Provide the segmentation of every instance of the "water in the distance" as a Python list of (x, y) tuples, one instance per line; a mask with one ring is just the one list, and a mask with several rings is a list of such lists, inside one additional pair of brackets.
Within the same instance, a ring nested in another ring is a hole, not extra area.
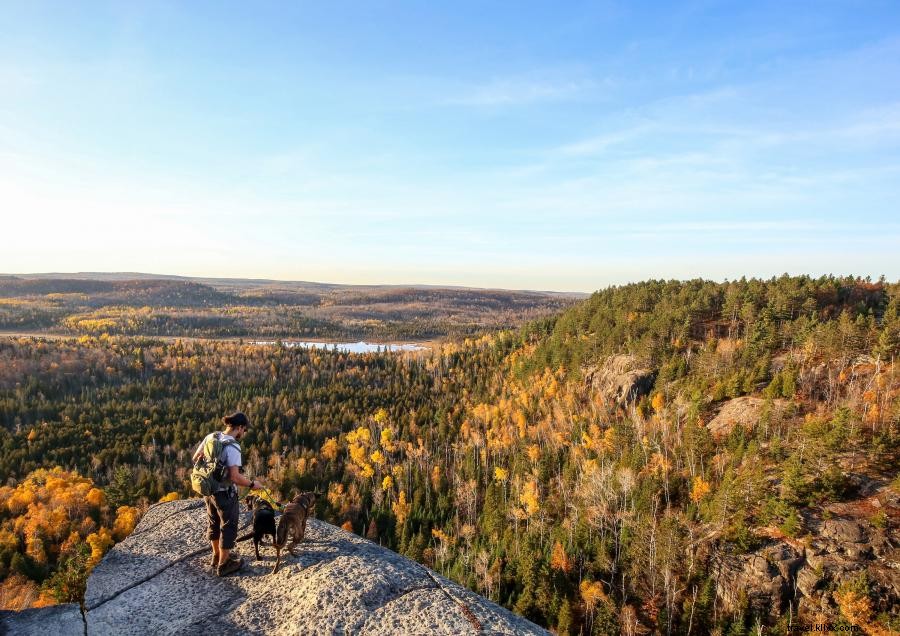
[[(348, 343), (326, 342), (292, 341), (281, 341), (282, 345), (288, 347), (298, 347), (322, 349), (336, 349), (341, 352), (358, 353), (366, 353), (382, 351), (417, 351), (427, 349), (427, 347), (415, 344), (381, 343), (370, 343), (364, 342)], [(277, 341), (255, 341), (254, 344), (261, 345), (274, 345)]]

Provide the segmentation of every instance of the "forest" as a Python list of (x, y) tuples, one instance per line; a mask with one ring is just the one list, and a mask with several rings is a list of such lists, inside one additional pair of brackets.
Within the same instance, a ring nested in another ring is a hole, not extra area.
[[(87, 571), (114, 541), (127, 535), (148, 503), (190, 495), (188, 478), (192, 448), (229, 410), (244, 410), (254, 425), (243, 443), (248, 474), (263, 476), (284, 495), (296, 489), (321, 489), (316, 515), (411, 557), (559, 634), (704, 634), (787, 633), (799, 616), (885, 635), (900, 628), (896, 533), (900, 520), (900, 284), (856, 278), (784, 276), (767, 280), (646, 282), (607, 288), (556, 314), (537, 317), (519, 328), (491, 329), (442, 341), (427, 355), (392, 353), (356, 354), (229, 341), (167, 339), (102, 332), (64, 339), (0, 338), (0, 604), (15, 609), (77, 598)], [(849, 526), (864, 538), (846, 540)]]

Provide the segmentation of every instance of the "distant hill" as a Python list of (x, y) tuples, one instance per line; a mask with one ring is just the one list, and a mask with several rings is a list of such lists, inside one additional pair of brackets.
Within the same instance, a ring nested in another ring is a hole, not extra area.
[(46, 273), (0, 274), (0, 281), (4, 278), (33, 279), (120, 281), (145, 280), (170, 280), (191, 281), (217, 287), (258, 287), (282, 289), (331, 291), (338, 290), (379, 290), (403, 288), (422, 289), (489, 291), (505, 291), (513, 293), (536, 293), (544, 295), (577, 298), (586, 298), (589, 294), (582, 292), (543, 290), (509, 290), (498, 288), (483, 288), (449, 285), (409, 284), (392, 284), (358, 285), (304, 281), (295, 281), (272, 279), (253, 279), (218, 277), (195, 277), (133, 272), (77, 272), (73, 273)]
[(0, 276), (0, 330), (79, 335), (117, 334), (158, 336), (366, 339), (430, 339), (451, 335), (472, 335), (483, 329), (512, 328), (567, 307), (586, 295), (572, 293), (492, 290), (457, 287), (376, 285), (356, 286), (296, 281), (252, 280), (221, 278), (193, 278), (135, 273), (86, 273), (66, 274), (29, 274)]
[(188, 281), (161, 279), (107, 280), (43, 278), (39, 279), (17, 278), (0, 279), (0, 297), (12, 298), (22, 296), (32, 296), (78, 294), (89, 295), (88, 304), (94, 306), (101, 306), (109, 304), (119, 304), (131, 306), (204, 306), (219, 304), (235, 303), (239, 299), (229, 294), (220, 292), (210, 286)]

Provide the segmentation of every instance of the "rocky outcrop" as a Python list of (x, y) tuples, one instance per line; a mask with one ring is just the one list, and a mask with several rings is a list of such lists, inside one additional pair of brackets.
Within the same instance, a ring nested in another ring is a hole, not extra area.
[(803, 563), (802, 554), (788, 544), (778, 542), (747, 555), (733, 556), (718, 555), (714, 557), (716, 576), (717, 595), (728, 609), (740, 607), (746, 599), (748, 605), (757, 615), (779, 616), (789, 599), (796, 573)]
[(750, 554), (728, 555), (713, 553), (712, 557), (716, 570), (717, 595), (727, 611), (741, 606), (745, 600), (756, 612), (775, 617), (790, 604), (803, 615), (835, 615), (837, 611), (835, 591), (864, 572), (874, 603), (874, 613), (892, 612), (895, 617), (900, 611), (900, 548), (889, 524), (878, 528), (866, 520), (875, 511), (883, 511), (888, 519), (900, 519), (900, 501), (890, 487), (881, 487), (870, 497), (852, 501), (832, 504), (826, 507), (827, 519), (809, 517), (808, 522), (809, 535), (800, 540), (788, 539), (776, 540)]
[(728, 435), (735, 427), (739, 426), (750, 429), (756, 426), (765, 416), (772, 419), (781, 418), (787, 407), (788, 401), (780, 399), (768, 400), (755, 397), (746, 396), (729, 400), (722, 405), (716, 415), (707, 425), (708, 430), (716, 437), (723, 437)]
[[(75, 605), (78, 633), (92, 635), (211, 633), (222, 634), (473, 634), (483, 632), (499, 634), (545, 634), (543, 629), (414, 562), (366, 540), (318, 520), (311, 520), (297, 557), (287, 556), (277, 574), (271, 574), (275, 554), (270, 546), (261, 547), (262, 560), (254, 563), (249, 542), (239, 547), (248, 563), (239, 574), (223, 578), (215, 577), (210, 566), (211, 552), (205, 536), (205, 511), (200, 500), (193, 499), (152, 506), (131, 536), (115, 546), (95, 569), (88, 582), (83, 623)], [(15, 616), (5, 624), (11, 633), (34, 633), (21, 629), (22, 623)], [(243, 525), (249, 526), (249, 514), (244, 512)]]
[(813, 522), (812, 539), (807, 544), (804, 567), (798, 574), (798, 590), (802, 596), (799, 607), (813, 609), (833, 605), (833, 591), (842, 583), (864, 571), (873, 595), (878, 601), (874, 608), (877, 612), (900, 608), (900, 547), (889, 527), (877, 527), (866, 519), (873, 517), (873, 512), (884, 511), (886, 520), (900, 518), (900, 498), (888, 487), (882, 487), (872, 496), (852, 501), (832, 504), (825, 508), (829, 518)]
[(633, 355), (616, 355), (607, 358), (599, 365), (583, 369), (586, 386), (591, 390), (600, 394), (607, 403), (623, 405), (633, 402), (648, 394), (652, 388), (656, 377), (656, 372), (648, 368), (643, 367)]

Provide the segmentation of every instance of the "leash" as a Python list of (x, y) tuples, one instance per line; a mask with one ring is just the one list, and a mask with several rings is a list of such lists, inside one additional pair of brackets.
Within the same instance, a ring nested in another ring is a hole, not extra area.
[(272, 494), (265, 486), (258, 489), (251, 489), (250, 492), (253, 493), (264, 493), (264, 495), (258, 495), (262, 499), (268, 502), (275, 510), (282, 513), (285, 507), (279, 504)]

